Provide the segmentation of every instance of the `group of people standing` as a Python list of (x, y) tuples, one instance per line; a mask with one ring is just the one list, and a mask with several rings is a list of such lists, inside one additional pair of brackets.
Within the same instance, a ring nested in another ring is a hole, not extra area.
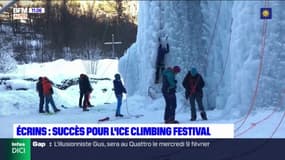
[[(90, 83), (89, 78), (86, 74), (80, 74), (79, 81), (79, 88), (80, 92), (79, 103), (79, 107), (84, 109), (82, 110), (85, 111), (89, 111), (88, 107), (94, 107), (90, 102), (90, 94), (92, 93), (93, 89)], [(115, 78), (113, 81), (114, 92), (117, 99), (117, 106), (115, 116), (118, 117), (123, 117), (123, 116), (120, 111), (121, 111), (121, 107), (122, 103), (123, 93), (127, 93), (125, 88), (122, 83), (121, 80), (120, 74), (115, 74)], [(82, 104), (82, 99), (84, 96), (83, 105)]]
[[(39, 97), (39, 113), (50, 113), (49, 108), (49, 104), (51, 104), (54, 111), (54, 112), (58, 112), (61, 110), (56, 107), (52, 96), (53, 94), (53, 87), (52, 89), (53, 82), (46, 77), (39, 77), (37, 82), (36, 87)], [(79, 84), (79, 89), (80, 93), (79, 98), (79, 107), (83, 109), (83, 111), (89, 111), (88, 107), (93, 107), (95, 106), (90, 103), (90, 96), (93, 90), (93, 89), (90, 83), (89, 78), (86, 74), (80, 74), (78, 82)], [(124, 117), (121, 113), (121, 108), (123, 96), (123, 93), (127, 93), (125, 88), (123, 84), (122, 83), (120, 74), (115, 74), (115, 79), (113, 80), (113, 84), (114, 88), (113, 88), (115, 95), (117, 99), (117, 106), (115, 116), (118, 117)], [(44, 108), (44, 102), (45, 104), (45, 111)], [(83, 102), (82, 104), (82, 100), (83, 98)]]
[[(179, 123), (175, 118), (175, 111), (177, 106), (176, 95), (177, 81), (174, 76), (179, 73), (182, 69), (178, 66), (170, 67), (165, 70), (164, 60), (165, 54), (169, 53), (169, 45), (167, 44), (165, 49), (160, 43), (158, 50), (158, 53), (156, 62), (156, 66), (155, 83), (159, 83), (160, 72), (162, 76), (162, 93), (166, 104), (165, 108), (164, 119), (165, 123)], [(182, 84), (185, 89), (185, 99), (189, 99), (191, 107), (191, 116), (190, 121), (196, 121), (197, 117), (195, 103), (196, 100), (201, 117), (203, 120), (207, 120), (207, 116), (202, 102), (203, 92), (203, 88), (205, 83), (202, 77), (198, 72), (196, 68), (193, 67), (186, 75), (182, 83)]]
[[(52, 107), (54, 111), (54, 112), (58, 112), (61, 110), (56, 107), (56, 106), (53, 99), (53, 87), (52, 89), (53, 82), (51, 81), (46, 77), (39, 77), (37, 82), (36, 87), (39, 97), (40, 101), (39, 106), (39, 113), (50, 113), (49, 106), (50, 103)], [(45, 104), (45, 111), (44, 108), (44, 102)]]
[[(89, 78), (86, 74), (80, 74), (79, 81), (79, 88), (80, 92), (79, 103), (79, 107), (84, 109), (82, 110), (85, 111), (89, 111), (88, 107), (93, 107), (93, 105), (91, 105), (90, 100), (90, 96), (93, 90), (93, 89), (90, 83)], [(84, 96), (83, 105), (82, 104), (82, 99)]]

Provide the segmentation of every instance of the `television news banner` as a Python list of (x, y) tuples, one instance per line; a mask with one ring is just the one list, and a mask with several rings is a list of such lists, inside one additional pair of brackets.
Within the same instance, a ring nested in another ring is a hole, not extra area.
[[(103, 123), (99, 124), (14, 124), (13, 129), (13, 139), (0, 139), (0, 155), (4, 155), (4, 158), (10, 160), (50, 159), (77, 159), (82, 158), (80, 153), (84, 153), (85, 159), (97, 157), (104, 157), (104, 159), (124, 158), (125, 159), (160, 159), (172, 157), (174, 159), (187, 159), (189, 155), (203, 159), (237, 158), (241, 159), (246, 156), (252, 158), (262, 158), (264, 153), (273, 153), (279, 155), (281, 151), (274, 149), (278, 146), (284, 144), (284, 140), (273, 140), (263, 139), (258, 140), (254, 139), (234, 139), (234, 124), (106, 124)], [(27, 19), (29, 14), (41, 14), (45, 13), (45, 8), (13, 8), (13, 19)]]

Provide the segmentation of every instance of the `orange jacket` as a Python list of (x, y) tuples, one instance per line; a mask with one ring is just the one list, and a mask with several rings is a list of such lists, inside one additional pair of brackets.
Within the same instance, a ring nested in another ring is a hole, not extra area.
[(52, 84), (51, 83), (48, 79), (44, 78), (42, 81), (43, 89), (43, 94), (46, 95), (50, 95), (51, 93)]

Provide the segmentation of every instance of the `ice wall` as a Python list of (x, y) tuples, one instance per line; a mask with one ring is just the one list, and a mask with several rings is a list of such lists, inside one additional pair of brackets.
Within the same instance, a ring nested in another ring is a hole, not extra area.
[[(199, 61), (200, 52), (203, 52), (202, 39), (201, 41), (202, 29), (202, 16), (199, 1), (139, 1), (139, 7), (138, 24), (139, 24), (136, 43), (127, 51), (125, 56), (120, 59), (120, 72), (124, 75), (126, 86), (127, 84), (129, 94), (138, 94), (147, 95), (148, 87), (154, 84), (155, 66), (158, 44), (158, 38), (166, 39), (167, 36), (170, 47), (170, 52), (165, 58), (166, 67), (177, 65), (181, 66), (182, 72), (177, 77), (180, 83), (189, 69), (189, 68), (194, 65), (202, 70), (203, 65)], [(182, 90), (181, 83), (178, 86)]]
[(205, 96), (204, 100), (207, 107), (211, 109), (219, 107), (223, 107), (225, 101), (224, 97), (229, 94), (221, 91), (221, 89), (224, 88), (225, 72), (228, 66), (229, 53), (231, 38), (231, 29), (233, 20), (232, 15), (232, 11), (233, 1), (201, 1), (201, 5), (203, 16), (203, 31), (202, 37), (204, 49), (204, 52), (200, 55), (205, 63), (204, 70), (205, 68), (205, 74), (204, 78), (206, 82), (205, 92)]
[[(282, 102), (282, 98), (284, 100), (284, 92), (285, 86), (284, 82), (285, 76), (285, 36), (284, 38), (285, 30), (285, 10), (284, 12), (285, 2), (283, 1), (269, 1), (268, 6), (272, 8), (273, 12), (273, 18), (267, 22), (265, 41), (265, 47), (263, 65), (262, 74), (261, 74), (259, 90), (257, 96), (257, 106), (266, 107), (270, 107), (285, 108), (284, 101)], [(261, 35), (261, 24), (259, 27), (259, 38)], [(259, 45), (259, 50), (261, 50), (260, 42)]]
[(139, 25), (137, 35), (137, 39), (136, 43), (131, 46), (127, 51), (125, 55), (120, 60), (119, 67), (120, 73), (122, 73), (126, 87), (127, 87), (127, 91), (129, 95), (138, 94), (146, 95), (147, 93), (148, 85), (152, 84), (153, 74), (155, 71), (154, 67), (156, 50), (158, 44), (154, 42), (158, 39), (159, 23), (158, 18), (160, 14), (159, 1), (153, 1), (155, 2), (147, 1), (139, 1), (139, 6), (138, 23)]
[[(284, 32), (285, 12), (281, 9), (285, 7), (285, 2), (279, 1), (271, 1), (267, 4), (263, 1), (140, 1), (138, 31), (136, 43), (127, 51), (125, 56), (120, 61), (120, 70), (124, 77), (130, 95), (135, 94), (147, 95), (148, 87), (153, 85), (155, 69), (155, 65), (158, 43), (158, 37), (164, 37), (168, 36), (168, 41), (170, 45), (170, 52), (166, 58), (166, 66), (181, 65), (182, 71), (177, 77), (179, 84), (179, 88), (178, 92), (183, 92), (181, 82), (188, 70), (193, 66), (197, 68), (204, 78), (206, 82), (204, 103), (207, 108), (219, 108), (229, 112), (233, 109), (238, 109), (242, 115), (251, 108), (276, 106), (280, 103), (281, 91), (284, 90), (285, 66), (285, 56), (284, 52), (285, 42)], [(265, 7), (273, 7), (273, 19), (267, 20), (265, 28), (264, 21), (260, 19), (260, 8)], [(261, 52), (264, 45), (264, 56)], [(264, 37), (265, 41), (262, 45)]]
[[(241, 115), (243, 115), (253, 109), (253, 110), (258, 107), (264, 107), (269, 108), (274, 107), (281, 108), (281, 93), (284, 88), (284, 84), (282, 84), (284, 77), (283, 69), (284, 72), (284, 57), (280, 51), (284, 49), (284, 38), (279, 37), (285, 30), (281, 31), (284, 26), (284, 19), (280, 18), (285, 15), (280, 11), (285, 5), (285, 3), (280, 1), (271, 1), (267, 5), (265, 1), (236, 1), (233, 3), (232, 12), (233, 22), (231, 28), (231, 39), (229, 51), (229, 57), (221, 87), (218, 89), (218, 93), (216, 99), (216, 107), (224, 108), (227, 112), (237, 108), (240, 110)], [(273, 11), (273, 19), (269, 20), (260, 20), (260, 8), (264, 7), (272, 7)], [(223, 54), (227, 54), (225, 51)]]

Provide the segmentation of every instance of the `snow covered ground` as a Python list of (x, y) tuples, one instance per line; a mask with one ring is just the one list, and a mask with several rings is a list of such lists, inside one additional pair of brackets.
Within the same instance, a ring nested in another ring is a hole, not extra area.
[[(5, 90), (1, 84), (0, 91), (0, 138), (8, 138), (12, 137), (12, 128), (14, 123), (92, 123), (97, 124), (98, 120), (107, 116), (114, 116), (116, 105), (116, 100), (112, 90), (112, 81), (104, 80), (92, 84), (94, 91), (92, 94), (91, 103), (95, 105), (89, 112), (83, 112), (78, 106), (79, 90), (78, 85), (69, 87), (65, 90), (61, 90), (54, 88), (55, 94), (53, 95), (57, 106), (62, 111), (54, 115), (38, 114), (38, 96), (35, 90), (35, 82), (27, 82), (23, 84), (22, 78), (36, 78), (40, 76), (46, 76), (56, 83), (60, 83), (63, 79), (78, 77), (80, 73), (87, 73), (90, 77), (103, 78), (109, 78), (113, 79), (114, 74), (118, 72), (118, 60), (100, 60), (98, 63), (97, 74), (91, 74), (89, 63), (91, 62), (80, 60), (71, 61), (59, 60), (53, 62), (40, 64), (34, 63), (33, 64), (19, 65), (17, 69), (7, 74), (1, 74), (0, 77), (11, 77), (16, 80), (9, 81), (12, 86), (23, 85), (29, 89), (25, 91), (21, 90)], [(284, 113), (273, 108), (263, 109), (265, 108), (259, 108), (251, 112), (247, 118), (239, 116), (241, 110), (233, 109), (229, 112), (225, 110), (212, 110), (207, 111), (209, 120), (192, 122), (190, 120), (190, 110), (189, 103), (185, 100), (182, 92), (177, 93), (178, 106), (176, 110), (176, 119), (182, 123), (234, 123), (236, 130), (235, 134), (237, 138), (270, 138), (275, 130), (277, 130), (273, 137), (276, 138), (285, 138), (285, 123), (281, 121)], [(164, 101), (162, 97), (155, 99), (137, 94), (124, 99), (121, 112), (125, 115), (133, 115), (142, 114), (145, 116), (138, 118), (133, 117), (129, 118), (116, 119), (103, 123), (163, 123)], [(60, 105), (66, 105), (68, 109), (61, 108)], [(279, 128), (277, 129), (279, 122), (282, 122)], [(106, 93), (101, 89), (107, 89)]]

